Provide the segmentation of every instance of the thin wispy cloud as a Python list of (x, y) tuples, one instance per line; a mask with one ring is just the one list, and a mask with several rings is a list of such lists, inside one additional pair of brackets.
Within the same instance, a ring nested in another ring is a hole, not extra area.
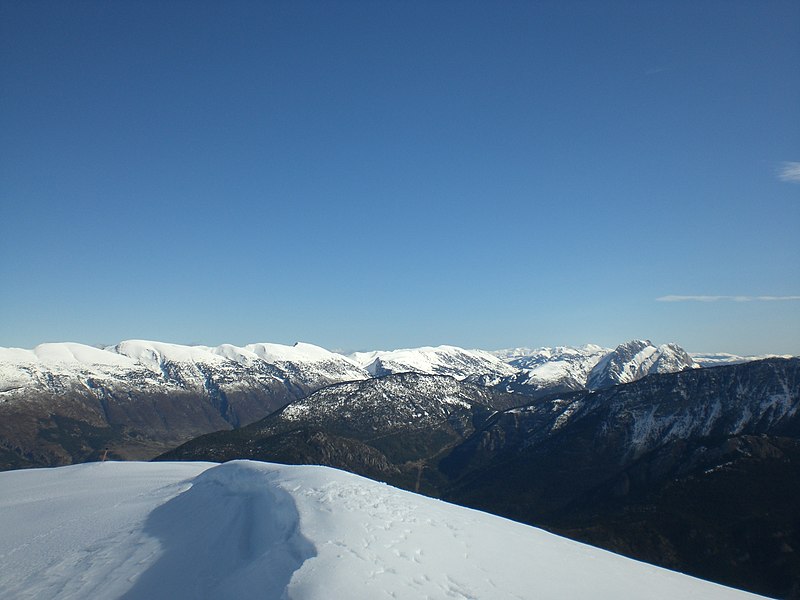
[(800, 300), (800, 295), (786, 296), (744, 296), (722, 295), (667, 295), (656, 298), (656, 301), (663, 302), (711, 302), (730, 301), (734, 302), (783, 301), (796, 301)]
[(800, 183), (800, 162), (787, 161), (782, 163), (778, 170), (778, 178), (782, 181), (794, 183)]

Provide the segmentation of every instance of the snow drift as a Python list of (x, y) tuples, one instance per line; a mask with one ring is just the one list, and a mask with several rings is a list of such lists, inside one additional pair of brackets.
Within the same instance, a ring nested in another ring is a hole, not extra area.
[(346, 598), (592, 598), (596, 599), (661, 598), (735, 599), (755, 596), (640, 563), (504, 519), (406, 492), (350, 474), (323, 467), (277, 465), (237, 460), (220, 466), (213, 463), (98, 463), (58, 468), (0, 473), (0, 598), (114, 598), (137, 599), (256, 598), (329, 599)]

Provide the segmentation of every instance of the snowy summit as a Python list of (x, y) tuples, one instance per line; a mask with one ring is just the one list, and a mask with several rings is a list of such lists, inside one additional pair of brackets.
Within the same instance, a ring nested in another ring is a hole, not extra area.
[(409, 493), (330, 468), (237, 461), (228, 463), (96, 463), (52, 469), (28, 470), (0, 473), (0, 558), (0, 597), (50, 599), (121, 598), (128, 599), (314, 599), (435, 598), (640, 599), (742, 599), (756, 596), (647, 565), (504, 519)]

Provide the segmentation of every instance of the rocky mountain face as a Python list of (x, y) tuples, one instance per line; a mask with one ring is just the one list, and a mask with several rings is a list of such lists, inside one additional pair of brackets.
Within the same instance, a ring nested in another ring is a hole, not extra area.
[(443, 376), (414, 373), (400, 373), (369, 380), (332, 385), (290, 405), (260, 421), (234, 431), (217, 432), (195, 439), (161, 456), (162, 460), (202, 459), (220, 462), (243, 457), (298, 464), (323, 464), (402, 484), (406, 488), (419, 490), (423, 465), (427, 461), (435, 461), (445, 452), (465, 440), (496, 411), (519, 405), (525, 398)]
[(621, 345), (600, 359), (588, 375), (585, 388), (594, 389), (599, 389), (638, 380), (648, 375), (654, 374), (671, 373), (693, 368), (699, 368), (687, 352), (675, 344), (666, 344), (656, 347), (648, 340), (635, 340)]
[(129, 459), (148, 459), (187, 440), (207, 432), (241, 426), (258, 419), (315, 390), (335, 382), (369, 377), (368, 373), (344, 357), (307, 344), (285, 346), (261, 344), (240, 348), (225, 345), (215, 348), (182, 346), (152, 342), (128, 341), (104, 350), (78, 344), (44, 344), (33, 350), (0, 349), (0, 466), (7, 468), (57, 465), (96, 459), (108, 451), (110, 457)]
[(773, 359), (752, 363), (654, 376), (626, 385), (593, 392), (583, 392), (501, 413), (439, 464), (454, 485), (443, 494), (450, 499), (526, 522), (534, 522), (566, 534), (650, 562), (776, 597), (800, 597), (800, 527), (795, 499), (800, 491), (800, 359)]
[[(537, 452), (545, 453), (551, 461), (555, 456), (563, 456), (574, 476), (561, 482), (565, 492), (573, 496), (594, 488), (609, 477), (618, 475), (621, 468), (672, 444), (687, 444), (702, 440), (722, 440), (737, 436), (778, 436), (800, 439), (800, 359), (772, 359), (740, 365), (689, 371), (650, 377), (633, 383), (597, 391), (579, 392), (497, 413), (485, 427), (448, 457), (445, 468), (457, 478), (461, 472), (473, 472), (484, 465)], [(539, 497), (538, 506), (542, 513), (547, 512), (549, 494), (553, 494), (552, 506), (557, 508), (561, 504), (559, 487), (550, 484), (547, 494)], [(481, 480), (500, 478), (494, 466)], [(580, 455), (582, 459), (569, 466), (570, 455)]]
[(247, 458), (283, 462), (328, 464), (552, 530), (648, 561), (768, 595), (797, 598), (800, 588), (800, 524), (797, 520), (796, 497), (800, 490), (800, 359), (773, 359), (751, 363), (657, 375), (609, 388), (573, 392), (509, 408), (518, 396), (502, 396), (491, 390), (441, 377), (401, 375), (326, 388), (249, 427), (199, 438), (164, 456), (171, 459), (216, 460)]

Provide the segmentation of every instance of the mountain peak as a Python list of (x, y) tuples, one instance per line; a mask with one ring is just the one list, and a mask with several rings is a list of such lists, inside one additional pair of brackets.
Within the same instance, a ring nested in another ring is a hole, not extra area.
[(599, 361), (591, 371), (587, 379), (586, 386), (590, 389), (598, 389), (631, 382), (650, 374), (672, 372), (698, 367), (687, 352), (677, 344), (671, 343), (656, 346), (649, 340), (632, 340), (618, 346)]

